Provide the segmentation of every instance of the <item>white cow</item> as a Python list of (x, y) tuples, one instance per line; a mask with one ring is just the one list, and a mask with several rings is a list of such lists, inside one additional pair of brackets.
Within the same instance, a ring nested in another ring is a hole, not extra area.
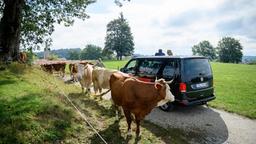
[(93, 66), (89, 64), (86, 64), (85, 66), (81, 64), (75, 64), (77, 68), (78, 72), (75, 75), (76, 78), (80, 83), (82, 89), (82, 93), (84, 93), (84, 89), (85, 87), (87, 91), (85, 92), (90, 92), (90, 88), (92, 83), (92, 76)]
[(97, 94), (97, 92), (102, 93), (102, 89), (110, 89), (110, 87), (109, 83), (110, 77), (112, 73), (117, 72), (117, 70), (112, 70), (99, 67), (94, 67), (93, 71), (92, 72), (92, 80), (95, 94)]

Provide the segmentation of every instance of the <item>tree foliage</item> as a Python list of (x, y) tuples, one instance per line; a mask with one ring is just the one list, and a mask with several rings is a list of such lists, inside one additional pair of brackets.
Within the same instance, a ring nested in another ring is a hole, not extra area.
[(74, 19), (76, 18), (84, 20), (89, 17), (86, 13), (86, 8), (88, 4), (95, 2), (95, 0), (53, 0), (49, 1), (43, 0), (27, 0), (23, 8), (23, 16), (21, 26), (21, 41), (22, 45), (26, 48), (38, 48), (38, 44), (42, 44), (46, 39), (50, 39), (50, 35), (53, 33), (54, 29), (54, 23), (63, 24), (66, 26), (70, 26), (74, 23)]
[(28, 49), (32, 49), (39, 48), (40, 44), (47, 40), (51, 42), (50, 36), (54, 30), (54, 23), (63, 24), (66, 26), (71, 26), (76, 18), (84, 20), (89, 17), (86, 13), (86, 6), (96, 1), (94, 0), (49, 0), (51, 1), (43, 0), (5, 0), (0, 2), (0, 14), (1, 18), (0, 27), (0, 55), (15, 57), (12, 55), (16, 55), (19, 50), (20, 42), (24, 48)]
[(217, 58), (216, 53), (216, 52), (215, 48), (211, 45), (209, 41), (203, 40), (205, 41), (203, 41), (198, 44), (193, 46), (192, 49), (193, 55), (205, 56), (206, 57), (211, 60), (213, 60)]
[[(71, 26), (74, 22), (75, 19), (81, 19), (83, 20), (89, 17), (86, 13), (86, 7), (90, 4), (95, 2), (97, 0), (0, 0), (0, 19), (1, 17), (0, 26), (0, 58), (2, 61), (1, 57), (12, 57), (13, 59), (17, 58), (18, 53), (21, 45), (23, 49), (27, 49), (31, 50), (33, 49), (37, 49), (46, 41), (51, 42), (51, 37), (49, 36), (53, 33), (55, 24), (63, 24), (66, 26)], [(118, 6), (122, 6), (122, 1), (126, 0), (116, 0), (114, 1)]]
[(88, 45), (82, 50), (81, 55), (81, 59), (86, 60), (95, 60), (101, 58), (102, 54), (102, 48), (98, 46), (90, 44)]
[(222, 62), (231, 63), (238, 63), (242, 61), (242, 55), (243, 57), (242, 48), (243, 50), (242, 46), (239, 41), (231, 37), (223, 37), (218, 43), (217, 49), (218, 49), (219, 60)]
[(132, 54), (133, 54), (134, 49), (134, 45), (133, 38), (129, 25), (126, 19), (125, 20), (122, 13), (121, 13), (119, 18), (115, 19), (111, 21), (107, 24), (107, 29), (105, 41), (105, 45), (104, 52), (115, 52), (117, 56), (117, 59), (120, 60), (122, 59), (122, 56), (128, 56)]
[(70, 60), (79, 60), (80, 58), (80, 52), (76, 50), (69, 50), (68, 55), (69, 55), (68, 58)]

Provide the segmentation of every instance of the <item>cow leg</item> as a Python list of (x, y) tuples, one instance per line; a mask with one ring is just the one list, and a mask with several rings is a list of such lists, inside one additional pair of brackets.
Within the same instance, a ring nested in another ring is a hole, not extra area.
[(136, 125), (137, 125), (136, 134), (137, 138), (140, 134), (140, 120), (137, 115), (136, 117), (135, 115)]
[(87, 88), (86, 93), (87, 94), (91, 95), (90, 94), (90, 88)]
[(62, 78), (66, 77), (65, 76), (65, 66), (64, 69), (62, 71)]
[(100, 86), (99, 91), (100, 95), (102, 92), (102, 88)]
[(128, 135), (131, 135), (131, 124), (132, 120), (131, 113), (129, 110), (122, 109), (124, 110), (124, 112), (128, 126)]
[(82, 87), (82, 94), (84, 94), (84, 87), (82, 85), (81, 89)]
[(98, 79), (97, 81), (96, 79), (94, 83), (93, 81), (93, 86), (95, 94), (96, 95), (98, 91), (99, 87)]

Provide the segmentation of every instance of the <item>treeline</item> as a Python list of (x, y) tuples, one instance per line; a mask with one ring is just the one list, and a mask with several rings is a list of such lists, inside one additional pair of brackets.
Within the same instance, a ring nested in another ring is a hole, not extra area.
[[(103, 50), (104, 49), (99, 46), (98, 46), (91, 44), (89, 44), (85, 46), (86, 47), (82, 49), (78, 48), (71, 48), (54, 50), (50, 50), (49, 53), (48, 59), (61, 58), (63, 58), (69, 60), (95, 60), (100, 58), (104, 60), (111, 60), (117, 58), (115, 57), (117, 56), (112, 53), (107, 52)], [(36, 54), (38, 58), (44, 58), (44, 52), (38, 52)]]
[(192, 49), (193, 55), (205, 56), (211, 60), (213, 60), (228, 63), (238, 63), (242, 62), (243, 53), (242, 52), (243, 47), (242, 46), (239, 41), (234, 38), (230, 37), (224, 37), (219, 41), (217, 46), (215, 47), (208, 41), (206, 40), (202, 41), (198, 44), (193, 46)]

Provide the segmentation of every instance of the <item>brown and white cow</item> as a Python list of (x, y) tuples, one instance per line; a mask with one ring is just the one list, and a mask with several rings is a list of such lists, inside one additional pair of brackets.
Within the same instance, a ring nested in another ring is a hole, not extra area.
[(75, 63), (70, 63), (69, 65), (69, 69), (70, 73), (71, 81), (77, 82), (78, 81), (75, 76), (77, 74), (78, 70), (77, 66), (78, 63), (84, 65), (85, 67), (88, 63), (89, 64), (93, 66), (93, 63), (85, 61), (79, 61), (81, 62), (77, 62), (77, 64)]
[(149, 82), (144, 82), (139, 80), (135, 78), (127, 77), (120, 73), (113, 73), (110, 78), (111, 97), (115, 105), (120, 106), (122, 107), (127, 121), (128, 127), (128, 133), (130, 133), (131, 127), (132, 117), (131, 113), (135, 115), (135, 119), (137, 126), (136, 135), (138, 136), (140, 132), (140, 121), (143, 120), (146, 115), (149, 114), (154, 107), (160, 106), (168, 102), (169, 101), (174, 101), (174, 97), (170, 91), (170, 86), (167, 84), (171, 82), (167, 82), (163, 79), (160, 79), (153, 83)]
[(65, 75), (65, 71), (66, 63), (57, 63), (55, 64), (56, 63), (52, 64), (52, 67), (54, 71), (58, 72), (60, 76), (64, 77)]
[(45, 72), (50, 72), (48, 73), (53, 74), (53, 68), (51, 64), (42, 64), (41, 67)]
[(92, 77), (94, 78), (92, 78), (94, 90), (95, 94), (97, 94), (97, 92), (102, 93), (102, 89), (110, 89), (109, 83), (110, 77), (112, 73), (117, 72), (117, 70), (113, 70), (107, 69), (100, 67), (94, 67), (93, 71), (92, 72)]
[(86, 93), (89, 92), (90, 92), (90, 88), (92, 83), (92, 72), (93, 68), (92, 65), (88, 64), (84, 66), (85, 65), (79, 64), (75, 64), (75, 67), (77, 67), (77, 73), (75, 75), (75, 79), (77, 79), (78, 80), (80, 84), (82, 89), (82, 93), (84, 93), (84, 88), (86, 88)]
[(79, 81), (75, 78), (75, 74), (79, 71), (77, 69), (77, 65), (73, 64), (75, 63), (70, 63), (69, 66), (69, 68), (71, 80), (76, 82)]

